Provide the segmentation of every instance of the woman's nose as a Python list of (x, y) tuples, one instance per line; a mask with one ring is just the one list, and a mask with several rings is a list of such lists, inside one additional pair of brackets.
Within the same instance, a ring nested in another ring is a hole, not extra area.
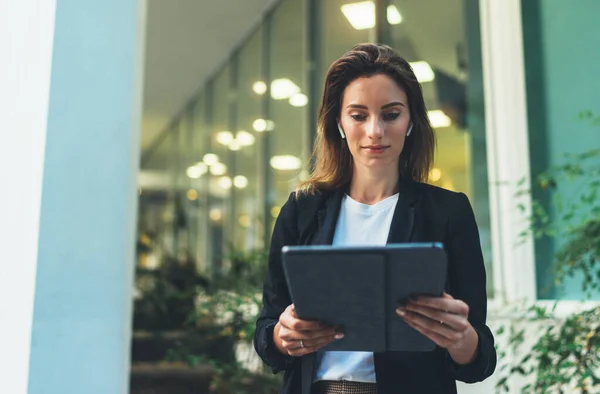
[(367, 127), (367, 133), (368, 137), (374, 139), (378, 139), (382, 137), (384, 132), (384, 123), (379, 119), (369, 122), (369, 123)]

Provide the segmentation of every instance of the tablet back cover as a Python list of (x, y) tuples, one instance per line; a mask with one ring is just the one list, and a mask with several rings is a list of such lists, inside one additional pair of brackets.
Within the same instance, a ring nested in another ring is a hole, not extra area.
[(298, 317), (305, 320), (316, 320), (329, 324), (342, 327), (345, 335), (343, 339), (332, 342), (324, 350), (370, 351), (377, 352), (386, 351), (385, 320), (385, 258), (383, 254), (354, 251), (334, 252), (330, 249), (313, 254), (308, 254), (301, 251), (284, 251), (284, 266), (292, 299)]
[(390, 251), (388, 264), (387, 287), (388, 318), (387, 335), (388, 350), (395, 351), (432, 351), (435, 347), (435, 343), (408, 325), (395, 311), (399, 300), (405, 300), (412, 295), (421, 295), (442, 296), (445, 287), (447, 264), (445, 252), (441, 246), (435, 244), (430, 246), (408, 247), (399, 247)]

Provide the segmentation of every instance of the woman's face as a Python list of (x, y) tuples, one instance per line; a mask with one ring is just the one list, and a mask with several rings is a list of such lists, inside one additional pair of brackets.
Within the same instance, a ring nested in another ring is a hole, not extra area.
[(345, 134), (347, 143), (354, 160), (354, 165), (380, 169), (390, 166), (398, 166), (399, 158), (403, 148), (406, 135), (411, 120), (406, 93), (391, 78), (384, 74), (380, 74), (368, 77), (362, 77), (355, 80), (348, 85), (343, 94), (339, 123)]

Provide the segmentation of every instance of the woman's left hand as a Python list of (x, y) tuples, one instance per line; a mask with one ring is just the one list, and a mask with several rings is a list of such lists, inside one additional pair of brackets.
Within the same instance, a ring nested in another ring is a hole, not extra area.
[(398, 306), (397, 313), (412, 327), (433, 341), (440, 347), (448, 349), (452, 354), (454, 349), (460, 354), (458, 358), (463, 359), (466, 354), (468, 362), (473, 358), (477, 345), (478, 339), (477, 334), (468, 320), (469, 308), (465, 302), (455, 299), (445, 292), (443, 297), (432, 297), (420, 296), (404, 305)]

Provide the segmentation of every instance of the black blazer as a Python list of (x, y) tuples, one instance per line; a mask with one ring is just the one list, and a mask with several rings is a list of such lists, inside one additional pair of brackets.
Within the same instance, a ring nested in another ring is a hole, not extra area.
[[(424, 184), (406, 181), (400, 183), (400, 195), (394, 214), (387, 243), (426, 242), (442, 242), (449, 258), (447, 293), (467, 303), (470, 309), (469, 320), (479, 336), (478, 354), (471, 364), (460, 366), (453, 361), (446, 350), (438, 347), (433, 352), (391, 352), (375, 353), (374, 357), (378, 394), (419, 394), (423, 393), (456, 394), (456, 380), (472, 383), (484, 380), (493, 373), (496, 365), (496, 354), (493, 335), (486, 325), (487, 302), (486, 291), (486, 277), (477, 227), (472, 209), (465, 195)], [(332, 244), (333, 238), (344, 190), (297, 196), (293, 192), (282, 209), (274, 227), (269, 257), (269, 268), (263, 291), (263, 307), (256, 323), (254, 345), (258, 354), (274, 372), (285, 371), (283, 387), (280, 393), (289, 394), (309, 394), (315, 368), (315, 353), (300, 357), (294, 357), (281, 354), (273, 343), (273, 329), (281, 314), (291, 302), (281, 263), (281, 248), (287, 245)]]

